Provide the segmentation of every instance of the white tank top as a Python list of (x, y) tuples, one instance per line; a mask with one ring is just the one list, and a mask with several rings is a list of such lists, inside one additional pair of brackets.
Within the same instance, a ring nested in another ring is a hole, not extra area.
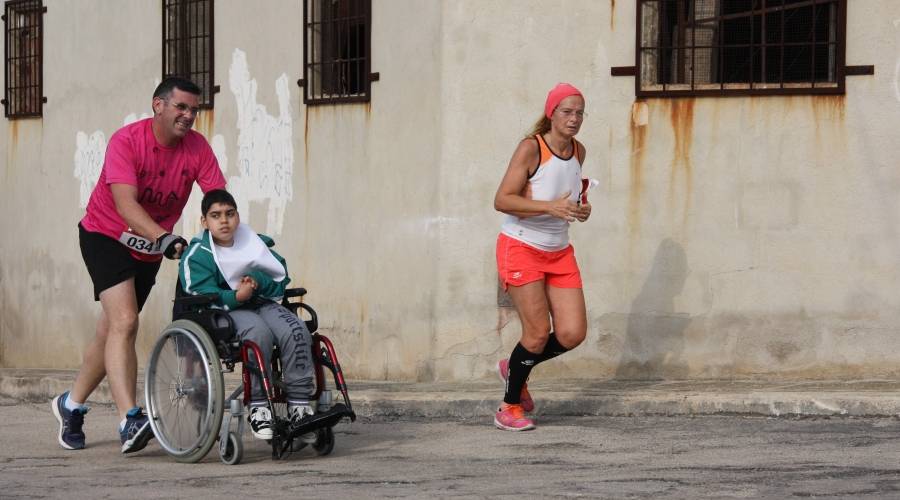
[[(531, 199), (545, 201), (556, 200), (567, 191), (571, 192), (569, 199), (574, 202), (578, 201), (581, 188), (582, 169), (578, 154), (578, 142), (573, 139), (573, 154), (567, 159), (559, 158), (549, 148), (540, 134), (534, 136), (538, 143), (540, 156), (537, 169), (528, 181), (531, 192)], [(501, 227), (501, 232), (510, 237), (545, 251), (557, 251), (566, 248), (569, 243), (568, 233), (569, 221), (546, 214), (525, 218), (521, 218), (511, 215), (507, 215)]]

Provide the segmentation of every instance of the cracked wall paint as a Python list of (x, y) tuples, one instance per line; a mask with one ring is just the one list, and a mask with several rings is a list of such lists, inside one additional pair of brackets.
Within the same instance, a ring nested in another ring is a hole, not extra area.
[(235, 48), (229, 73), (229, 83), (237, 104), (238, 152), (237, 164), (239, 175), (228, 178), (228, 186), (238, 203), (239, 212), (249, 214), (249, 202), (268, 202), (267, 218), (265, 232), (271, 235), (281, 234), (286, 206), (292, 197), (293, 155), (291, 110), (287, 75), (283, 73), (275, 82), (275, 89), (278, 101), (278, 116), (269, 115), (265, 107), (257, 102), (257, 81), (251, 77), (245, 52)]

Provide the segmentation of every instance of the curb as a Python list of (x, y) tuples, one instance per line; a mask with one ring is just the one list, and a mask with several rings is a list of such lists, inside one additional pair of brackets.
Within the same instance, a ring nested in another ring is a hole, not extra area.
[[(673, 416), (734, 415), (780, 417), (900, 417), (900, 381), (771, 382), (747, 381), (659, 381), (637, 382), (615, 381), (591, 382), (577, 381), (536, 382), (529, 385), (537, 399), (536, 416)], [(501, 396), (497, 382), (476, 381), (469, 383), (429, 383), (348, 381), (351, 402), (358, 416), (365, 418), (396, 419), (434, 418), (477, 419), (489, 416), (494, 412)], [(71, 387), (77, 372), (73, 370), (0, 369), (0, 395), (27, 402), (45, 402)], [(113, 403), (108, 386), (104, 381), (91, 397), (91, 404), (107, 405)], [(226, 394), (240, 385), (240, 373), (226, 373), (225, 378)], [(138, 376), (138, 399), (143, 400), (143, 375)]]

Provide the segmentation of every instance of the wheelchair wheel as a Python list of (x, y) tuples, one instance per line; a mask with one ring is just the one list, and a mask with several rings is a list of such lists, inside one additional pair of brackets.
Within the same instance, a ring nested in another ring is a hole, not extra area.
[(223, 463), (227, 465), (236, 465), (242, 460), (243, 452), (243, 445), (240, 436), (232, 432), (229, 432), (227, 437), (228, 441), (226, 445), (226, 450), (225, 454), (221, 455), (220, 458)]
[(220, 361), (215, 346), (204, 330), (194, 322), (186, 320), (178, 320), (166, 327), (154, 347), (146, 369), (145, 396), (151, 428), (163, 449), (178, 461), (191, 463), (201, 460), (209, 451), (215, 442), (219, 432), (223, 415), (224, 393)]
[(313, 446), (314, 449), (319, 456), (324, 456), (330, 454), (333, 450), (335, 442), (335, 437), (331, 427), (325, 427), (327, 428), (317, 430), (317, 439)]

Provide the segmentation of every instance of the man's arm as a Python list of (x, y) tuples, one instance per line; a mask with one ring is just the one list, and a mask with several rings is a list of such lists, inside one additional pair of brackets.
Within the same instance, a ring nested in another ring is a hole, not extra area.
[(167, 231), (154, 221), (142, 206), (139, 204), (137, 194), (137, 187), (129, 184), (113, 183), (110, 187), (117, 211), (133, 231), (146, 238), (155, 241)]
[[(182, 252), (186, 246), (186, 241), (179, 236), (173, 236), (153, 220), (143, 207), (138, 203), (136, 186), (130, 184), (112, 183), (110, 187), (117, 212), (123, 218), (130, 228), (138, 234), (162, 245), (165, 257), (175, 259), (180, 258)], [(160, 241), (164, 235), (168, 235), (164, 240)]]

